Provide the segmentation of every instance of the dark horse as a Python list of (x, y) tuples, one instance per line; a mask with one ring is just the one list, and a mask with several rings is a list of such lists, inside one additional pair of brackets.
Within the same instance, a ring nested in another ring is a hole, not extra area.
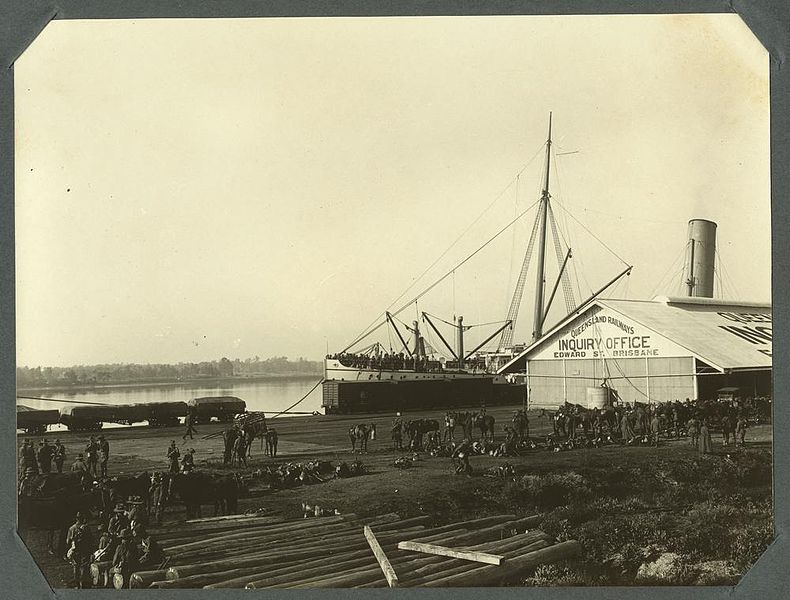
[(486, 440), (490, 435), (490, 440), (494, 442), (495, 431), (494, 433), (495, 420), (493, 416), (485, 414), (476, 414), (474, 420), (474, 426), (480, 429), (481, 439)]
[(19, 530), (30, 530), (35, 529), (47, 531), (47, 545), (50, 552), (62, 557), (65, 553), (65, 542), (66, 530), (75, 522), (76, 514), (82, 512), (88, 513), (99, 504), (99, 493), (94, 490), (85, 491), (80, 487), (59, 490), (54, 496), (40, 497), (20, 497), (18, 505)]
[(186, 505), (186, 519), (202, 516), (201, 505), (206, 504), (214, 504), (214, 516), (221, 514), (235, 514), (238, 510), (238, 500), (241, 486), (236, 473), (220, 475), (202, 472), (192, 472), (184, 473), (167, 474), (163, 483), (163, 487), (168, 493), (168, 503), (176, 496)]
[(351, 451), (356, 452), (358, 443), (360, 452), (367, 452), (367, 445), (368, 439), (372, 439), (375, 435), (376, 428), (375, 424), (365, 425), (367, 424), (358, 424), (351, 427), (348, 433), (352, 448)]
[(417, 419), (409, 421), (406, 425), (406, 431), (409, 438), (409, 445), (411, 450), (423, 450), (423, 439), (426, 434), (432, 432), (439, 432), (440, 428), (439, 422), (434, 419)]

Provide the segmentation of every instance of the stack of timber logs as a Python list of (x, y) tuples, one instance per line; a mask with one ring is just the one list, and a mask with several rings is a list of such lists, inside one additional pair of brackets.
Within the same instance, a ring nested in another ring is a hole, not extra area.
[(497, 586), (528, 574), (540, 565), (577, 556), (581, 550), (577, 541), (557, 542), (536, 527), (542, 522), (540, 514), (519, 519), (513, 514), (500, 515), (436, 526), (428, 515), (403, 519), (394, 513), (364, 518), (352, 514), (300, 519), (286, 519), (276, 515), (225, 517), (187, 522), (166, 529), (152, 530), (153, 537), (159, 542), (167, 556), (166, 564), (160, 568), (135, 572), (131, 577), (130, 586), (134, 588), (356, 588), (397, 586), (406, 587), (430, 587)]

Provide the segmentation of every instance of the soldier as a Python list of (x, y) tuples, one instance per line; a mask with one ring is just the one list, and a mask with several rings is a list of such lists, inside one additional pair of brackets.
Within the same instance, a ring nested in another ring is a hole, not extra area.
[(169, 463), (169, 469), (170, 473), (178, 473), (179, 469), (179, 464), (180, 452), (176, 446), (175, 440), (172, 440), (167, 452), (167, 456)]
[(469, 459), (469, 455), (472, 450), (472, 446), (471, 441), (467, 438), (462, 441), (455, 449), (452, 454), (453, 463), (457, 466), (455, 470), (456, 474), (464, 473), (468, 476), (471, 476), (472, 472), (472, 468)]
[(247, 465), (246, 457), (247, 447), (246, 434), (243, 429), (234, 441), (233, 458), (233, 463), (240, 465), (243, 461), (245, 468)]
[(39, 445), (36, 458), (38, 463), (39, 469), (41, 473), (51, 473), (52, 449), (45, 438)]
[(181, 462), (181, 472), (188, 473), (192, 471), (194, 467), (194, 450), (192, 448), (185, 452)]
[(25, 439), (21, 448), (20, 449), (20, 467), (23, 472), (26, 468), (31, 468), (34, 470), (34, 474), (38, 474), (38, 464), (37, 464), (35, 448), (29, 439)]
[(403, 423), (401, 413), (397, 411), (396, 417), (393, 423), (391, 431), (391, 437), (393, 441), (394, 445), (397, 450), (403, 450), (402, 440), (403, 432)]
[(75, 587), (79, 589), (85, 589), (90, 587), (89, 569), (92, 556), (95, 546), (93, 536), (87, 526), (87, 519), (83, 512), (77, 514), (76, 522), (69, 528), (66, 539), (66, 544), (68, 548), (67, 557), (72, 563), (73, 569)]
[(98, 449), (98, 456), (100, 467), (100, 473), (102, 477), (107, 477), (107, 469), (110, 451), (109, 443), (103, 436), (99, 436)]
[(193, 407), (189, 407), (187, 414), (185, 418), (186, 431), (182, 438), (182, 444), (185, 443), (187, 435), (193, 440), (193, 433), (198, 433), (194, 428), (195, 419), (196, 415)]
[(161, 525), (162, 513), (164, 508), (165, 490), (162, 479), (162, 474), (158, 472), (153, 474), (152, 483), (149, 489), (149, 497), (154, 513), (154, 517), (157, 525)]
[(120, 533), (121, 541), (115, 551), (112, 565), (114, 570), (122, 575), (124, 588), (129, 588), (131, 574), (139, 569), (139, 560), (140, 554), (132, 535), (128, 528), (124, 528)]
[(724, 446), (728, 446), (730, 443), (730, 438), (731, 430), (734, 430), (734, 425), (729, 414), (725, 414), (721, 420), (722, 433), (723, 433)]
[(76, 459), (71, 468), (72, 473), (73, 472), (88, 473), (88, 468), (84, 460), (83, 454), (79, 453)]
[(735, 446), (739, 446), (739, 440), (742, 447), (745, 443), (745, 437), (746, 431), (748, 427), (748, 421), (742, 414), (738, 419), (736, 423), (734, 439)]
[(224, 450), (223, 460), (224, 464), (231, 464), (235, 441), (238, 435), (238, 430), (235, 426), (230, 428), (226, 428), (223, 432)]
[(89, 473), (95, 478), (97, 475), (98, 453), (98, 444), (97, 444), (94, 436), (91, 436), (88, 443), (86, 445), (85, 452), (85, 456)]
[(53, 459), (58, 473), (62, 473), (63, 469), (63, 465), (65, 461), (66, 455), (66, 451), (65, 446), (61, 443), (59, 439), (56, 439), (53, 449)]
[(651, 442), (653, 446), (658, 446), (659, 442), (660, 428), (660, 421), (658, 415), (654, 414), (651, 420), (650, 426), (651, 436)]
[(128, 503), (132, 506), (128, 516), (130, 524), (133, 530), (136, 524), (147, 525), (148, 523), (148, 515), (144, 506), (144, 502), (140, 496), (132, 496), (128, 499)]
[(688, 433), (690, 437), (691, 441), (691, 445), (696, 447), (698, 445), (700, 432), (700, 422), (697, 418), (692, 416), (687, 422)]
[(454, 412), (447, 412), (445, 415), (445, 441), (454, 441), (454, 430), (456, 422), (456, 417)]
[(113, 511), (114, 515), (110, 518), (108, 526), (108, 533), (115, 535), (119, 535), (122, 530), (129, 527), (129, 519), (122, 502), (117, 503)]
[(31, 467), (25, 468), (21, 479), (19, 483), (18, 492), (19, 497), (30, 497), (35, 495), (32, 478), (36, 475), (35, 470)]

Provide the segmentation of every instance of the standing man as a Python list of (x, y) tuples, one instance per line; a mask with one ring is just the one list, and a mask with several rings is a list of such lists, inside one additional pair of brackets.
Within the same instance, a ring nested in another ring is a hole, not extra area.
[(68, 548), (67, 555), (73, 566), (74, 581), (76, 589), (85, 589), (90, 587), (89, 568), (95, 545), (93, 537), (87, 525), (87, 518), (81, 511), (77, 516), (76, 522), (69, 529), (67, 534), (66, 543)]
[(242, 429), (239, 435), (234, 442), (234, 457), (233, 461), (235, 465), (237, 460), (239, 467), (243, 461), (245, 468), (247, 464), (246, 456), (247, 452), (247, 447), (246, 432)]
[(403, 423), (401, 413), (397, 411), (396, 417), (393, 423), (391, 431), (391, 437), (397, 450), (403, 450), (402, 440), (403, 430)]
[(124, 588), (129, 588), (131, 574), (138, 570), (139, 564), (139, 550), (129, 529), (125, 528), (120, 533), (121, 541), (115, 552), (112, 565), (116, 572), (122, 575)]
[(32, 474), (38, 474), (38, 464), (36, 458), (36, 453), (35, 448), (29, 439), (25, 439), (20, 451), (21, 458), (20, 459), (20, 467), (23, 472), (30, 467), (35, 472)]
[(698, 445), (700, 433), (700, 421), (693, 415), (687, 422), (688, 433), (691, 439), (691, 445), (696, 447)]
[(86, 445), (85, 452), (85, 456), (87, 463), (89, 473), (94, 477), (97, 477), (98, 452), (98, 445), (94, 436), (91, 436), (88, 443)]
[(58, 473), (62, 473), (63, 469), (63, 465), (66, 457), (66, 453), (65, 446), (61, 443), (59, 439), (56, 439), (53, 450), (53, 459)]
[(50, 446), (45, 438), (39, 445), (37, 456), (40, 472), (46, 474), (51, 473), (52, 457), (52, 447)]
[(161, 525), (162, 513), (164, 508), (165, 492), (161, 473), (155, 472), (153, 475), (151, 485), (149, 489), (149, 493), (150, 503), (154, 512), (154, 518), (157, 526)]
[(651, 421), (650, 425), (651, 435), (651, 441), (653, 446), (658, 446), (659, 442), (660, 428), (660, 422), (658, 414), (654, 412)]
[(180, 452), (176, 446), (175, 440), (171, 440), (171, 443), (167, 453), (167, 457), (169, 464), (169, 470), (171, 474), (179, 473), (179, 464)]
[(185, 443), (187, 435), (188, 435), (190, 439), (194, 439), (192, 434), (198, 432), (194, 429), (195, 415), (195, 411), (194, 407), (189, 406), (187, 414), (185, 418), (186, 431), (182, 438), (182, 444)]
[(703, 421), (700, 430), (700, 435), (698, 445), (698, 450), (700, 454), (708, 454), (712, 453), (712, 441), (708, 423), (707, 421)]
[(107, 477), (107, 470), (110, 451), (109, 443), (102, 434), (100, 435), (98, 445), (98, 456), (99, 460), (101, 477)]
[(738, 446), (740, 440), (740, 444), (742, 447), (745, 443), (745, 437), (746, 431), (748, 427), (748, 421), (742, 413), (738, 418), (736, 423), (734, 441), (735, 445)]

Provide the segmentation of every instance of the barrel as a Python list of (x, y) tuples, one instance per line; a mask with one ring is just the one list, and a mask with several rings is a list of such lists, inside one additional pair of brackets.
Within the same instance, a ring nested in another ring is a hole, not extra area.
[(602, 387), (589, 387), (586, 389), (587, 405), (587, 409), (593, 409), (595, 408), (602, 409), (607, 407), (609, 399), (609, 389)]

